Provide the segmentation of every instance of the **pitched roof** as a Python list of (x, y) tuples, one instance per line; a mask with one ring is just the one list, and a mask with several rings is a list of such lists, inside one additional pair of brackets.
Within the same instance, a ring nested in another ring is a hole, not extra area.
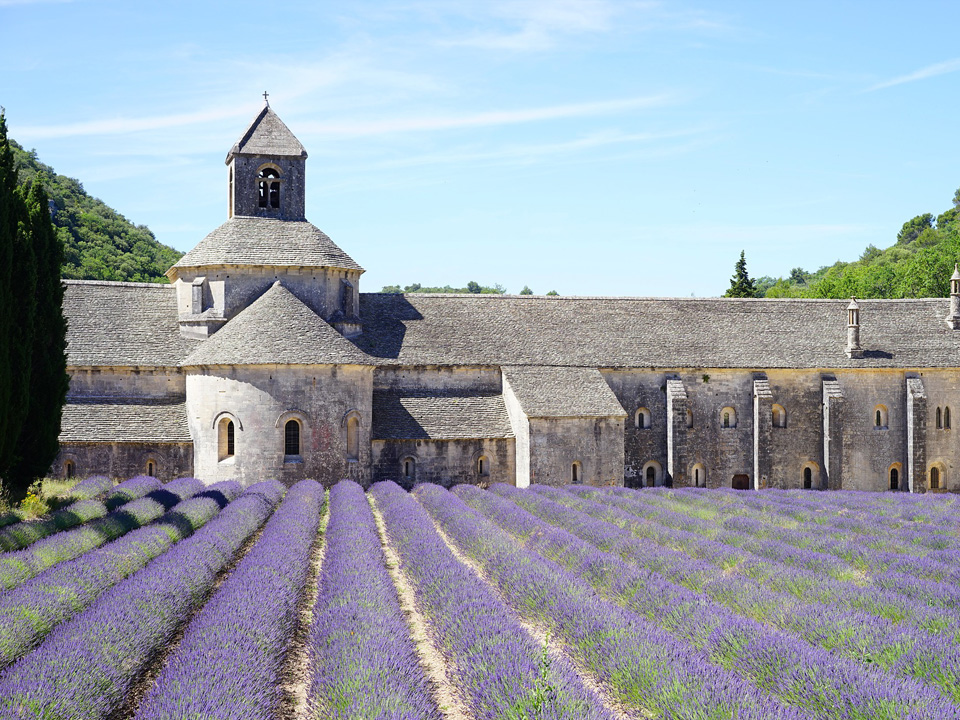
[(547, 297), (537, 296), (390, 294), (360, 294), (363, 335), (355, 342), (381, 364), (426, 365), (522, 365), (595, 367), (732, 368), (960, 367), (960, 331), (950, 330), (944, 321), (949, 309), (949, 299), (897, 300), (859, 300), (863, 359), (846, 357), (847, 300), (776, 299)]
[(289, 221), (257, 217), (235, 216), (211, 232), (169, 270), (168, 276), (177, 268), (217, 265), (255, 265), (305, 267), (332, 267), (364, 272), (362, 268), (342, 250), (324, 233), (307, 221)]
[(625, 416), (626, 413), (600, 372), (594, 368), (560, 367), (527, 367), (502, 367), (504, 380), (514, 392), (525, 414), (529, 417), (598, 417)]
[(184, 366), (207, 365), (315, 364), (353, 364), (370, 365), (372, 361), (277, 281), (264, 294), (196, 348), (183, 362)]
[(233, 146), (227, 156), (227, 164), (235, 154), (307, 157), (307, 153), (302, 145), (269, 105), (265, 105), (238, 141)]
[(427, 439), (436, 440), (463, 439), (507, 438), (513, 435), (502, 396), (498, 394), (483, 394), (464, 392), (411, 392), (373, 391), (372, 439), (387, 440)]
[(175, 367), (200, 341), (183, 339), (179, 332), (175, 287), (167, 284), (125, 283), (98, 281), (65, 280), (64, 314), (68, 322), (67, 339), (68, 366), (120, 366)]
[(159, 443), (191, 443), (184, 399), (108, 398), (98, 398), (69, 398), (63, 410), (59, 440), (63, 444), (97, 442)]

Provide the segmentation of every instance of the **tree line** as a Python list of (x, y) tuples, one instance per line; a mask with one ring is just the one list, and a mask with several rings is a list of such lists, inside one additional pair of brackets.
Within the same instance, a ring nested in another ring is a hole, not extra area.
[(36, 176), (29, 182), (21, 182), (7, 130), (5, 114), (0, 110), (0, 476), (5, 494), (14, 501), (22, 498), (35, 480), (44, 477), (57, 454), (61, 416), (69, 382), (66, 370), (66, 323), (63, 313), (64, 288), (61, 281), (62, 245), (50, 217), (49, 199), (41, 176)]
[(737, 264), (726, 297), (738, 297), (879, 298), (905, 298), (944, 297), (949, 294), (949, 279), (960, 256), (960, 188), (953, 195), (952, 206), (939, 214), (924, 213), (904, 222), (892, 246), (882, 250), (870, 244), (863, 252), (858, 260), (853, 262), (840, 261), (811, 273), (797, 266), (784, 278), (749, 278), (743, 251)]

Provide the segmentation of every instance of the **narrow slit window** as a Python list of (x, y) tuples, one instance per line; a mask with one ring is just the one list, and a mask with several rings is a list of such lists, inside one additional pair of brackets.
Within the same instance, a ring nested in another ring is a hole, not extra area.
[(574, 462), (572, 465), (572, 484), (578, 484), (582, 482), (582, 465), (578, 462)]
[(944, 407), (943, 424), (944, 429), (951, 429), (951, 415), (949, 406)]
[(235, 431), (234, 422), (228, 418), (223, 418), (218, 425), (218, 459), (222, 461), (235, 455)]
[(941, 476), (939, 467), (933, 466), (930, 470), (930, 489), (939, 489), (940, 487)]
[(72, 479), (75, 474), (75, 463), (71, 460), (67, 460), (64, 464), (64, 475), (66, 479)]
[(292, 419), (285, 422), (284, 439), (285, 455), (292, 456), (297, 456), (301, 454), (301, 428), (300, 423), (296, 420)]
[(803, 489), (812, 489), (812, 470), (809, 466), (803, 469)]
[(155, 462), (151, 460), (147, 462), (146, 471), (147, 476), (152, 477), (156, 477), (156, 469)]
[(355, 416), (351, 416), (347, 421), (346, 431), (347, 449), (347, 459), (353, 461), (359, 460), (359, 419)]
[(943, 429), (943, 420), (942, 409), (938, 406), (936, 409), (936, 429)]
[(890, 473), (890, 489), (894, 491), (899, 490), (899, 470), (896, 468), (891, 468)]

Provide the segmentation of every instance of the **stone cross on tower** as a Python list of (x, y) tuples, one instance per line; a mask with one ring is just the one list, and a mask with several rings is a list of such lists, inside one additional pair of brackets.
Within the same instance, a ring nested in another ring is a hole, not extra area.
[(266, 91), (264, 91), (263, 95), (265, 102), (265, 104), (269, 105), (268, 96), (268, 92)]

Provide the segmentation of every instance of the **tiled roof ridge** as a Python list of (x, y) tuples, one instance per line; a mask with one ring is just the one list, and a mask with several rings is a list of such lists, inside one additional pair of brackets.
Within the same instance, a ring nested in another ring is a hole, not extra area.
[(122, 287), (157, 288), (175, 289), (174, 285), (168, 282), (156, 283), (133, 282), (125, 281), (93, 280), (82, 279), (63, 279), (62, 282), (66, 285), (86, 285), (99, 286)]
[[(725, 303), (776, 303), (781, 304), (798, 303), (846, 303), (850, 301), (846, 298), (732, 298), (708, 296), (700, 297), (668, 296), (618, 296), (614, 295), (604, 296), (560, 295), (556, 296), (489, 293), (404, 293), (362, 292), (361, 295), (372, 296), (398, 296), (424, 298), (510, 299), (528, 301), (590, 301), (605, 300), (628, 301), (660, 301), (696, 303), (706, 301), (721, 301)], [(857, 298), (857, 303), (919, 303), (935, 301), (948, 301), (948, 297), (929, 297), (925, 298)]]

